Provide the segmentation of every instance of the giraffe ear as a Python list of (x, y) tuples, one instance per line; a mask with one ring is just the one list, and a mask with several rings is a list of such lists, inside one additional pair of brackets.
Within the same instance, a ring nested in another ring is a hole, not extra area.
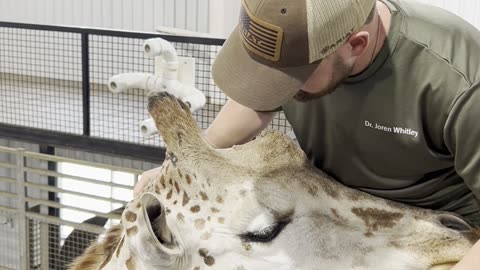
[(141, 261), (146, 265), (148, 265), (163, 268), (168, 268), (174, 265), (178, 256), (181, 256), (182, 251), (177, 244), (176, 238), (168, 227), (166, 220), (166, 213), (165, 208), (159, 201), (154, 193), (144, 193), (140, 199), (142, 207), (137, 220), (138, 230), (136, 234), (130, 237), (130, 248)]

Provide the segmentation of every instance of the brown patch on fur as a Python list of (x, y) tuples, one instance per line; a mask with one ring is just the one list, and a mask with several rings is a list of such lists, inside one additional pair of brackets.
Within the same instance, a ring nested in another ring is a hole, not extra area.
[(187, 174), (186, 177), (186, 181), (188, 185), (191, 185), (192, 181), (191, 176)]
[(208, 256), (208, 250), (204, 248), (200, 248), (202, 249), (199, 249), (199, 255), (204, 258), (204, 263), (209, 266), (210, 266), (214, 265), (215, 261), (215, 260), (212, 256)]
[(179, 220), (181, 222), (185, 221), (184, 220), (184, 215), (180, 213), (178, 213), (177, 216), (177, 220)]
[(242, 245), (245, 250), (246, 251), (250, 251), (252, 249), (252, 245), (250, 243), (243, 241), (242, 240)]
[(349, 221), (345, 218), (339, 215), (338, 211), (336, 209), (332, 208), (331, 207), (331, 211), (334, 216), (334, 222), (339, 226), (343, 226), (347, 224), (348, 222)]
[(352, 208), (352, 212), (364, 221), (368, 231), (367, 230), (366, 236), (369, 236), (373, 231), (377, 231), (380, 227), (386, 228), (390, 228), (394, 227), (399, 220), (405, 215), (399, 212), (392, 212), (380, 209), (374, 208)]
[(135, 262), (133, 258), (131, 256), (126, 262), (126, 268), (129, 270), (134, 270), (135, 268)]
[(188, 196), (189, 195), (185, 192), (187, 191), (184, 191), (182, 203), (182, 206), (185, 206), (187, 203), (188, 205), (188, 203), (190, 199)]
[(205, 220), (203, 219), (199, 219), (195, 220), (195, 226), (197, 230), (203, 230), (205, 226)]
[(165, 179), (164, 175), (161, 175), (160, 180), (160, 184), (161, 184), (163, 189), (167, 188), (166, 187), (165, 183)]
[(225, 220), (225, 218), (223, 217), (219, 217), (218, 219), (218, 223), (223, 224), (224, 224)]
[(218, 213), (221, 211), (213, 207), (209, 209), (212, 211), (210, 212), (214, 213)]
[(174, 185), (173, 184), (173, 182), (171, 178), (170, 178), (168, 182), (169, 182), (170, 186)]
[(166, 197), (167, 200), (170, 200), (172, 196), (173, 192), (173, 189), (171, 189), (168, 193)]
[(224, 203), (224, 201), (222, 197), (221, 196), (217, 196), (216, 199), (217, 203), (222, 204)]
[(125, 214), (125, 219), (130, 222), (132, 222), (136, 221), (137, 217), (137, 216), (134, 212), (128, 211)]
[(102, 262), (101, 267), (104, 267), (108, 262), (112, 256), (115, 251), (115, 248), (119, 243), (123, 228), (121, 225), (116, 225), (109, 229), (106, 233), (104, 238), (101, 242), (97, 243), (95, 242), (85, 251), (83, 255), (79, 257), (72, 262), (69, 267), (70, 270), (88, 270), (99, 269), (100, 262)]
[(116, 257), (118, 258), (121, 251), (121, 249), (124, 243), (125, 237), (126, 236), (123, 236), (117, 248)]
[(193, 213), (198, 213), (201, 209), (199, 205), (196, 205), (192, 207), (191, 206), (190, 211)]
[(176, 205), (178, 203), (176, 199), (173, 203), (173, 205)]
[(160, 189), (158, 185), (155, 185), (155, 193), (160, 194)]
[(194, 270), (200, 270), (200, 267), (197, 266), (192, 269)]
[(139, 202), (138, 201), (135, 207), (137, 208), (141, 208), (141, 203)]
[(136, 235), (138, 232), (138, 227), (136, 226), (134, 226), (126, 230), (127, 234), (129, 237), (132, 236)]
[(200, 195), (203, 201), (205, 201), (209, 200), (209, 198), (206, 193), (202, 191), (201, 193), (200, 191)]
[(201, 237), (202, 240), (206, 240), (210, 239), (211, 235), (211, 233), (206, 232), (202, 234)]
[(175, 181), (174, 185), (177, 192), (178, 193), (180, 193), (180, 189), (178, 183), (176, 182)]

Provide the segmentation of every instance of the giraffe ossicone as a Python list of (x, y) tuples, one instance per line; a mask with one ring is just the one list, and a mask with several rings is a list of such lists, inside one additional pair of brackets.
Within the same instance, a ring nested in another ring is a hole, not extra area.
[(168, 151), (160, 174), (145, 187), (144, 192), (129, 203), (124, 211), (121, 224), (106, 232), (106, 237), (94, 244), (71, 265), (72, 270), (104, 269), (153, 270), (159, 269), (192, 270), (208, 269), (257, 270), (263, 269), (298, 270), (326, 269), (335, 270), (385, 270), (440, 270), (449, 269), (460, 260), (479, 237), (471, 227), (461, 219), (450, 214), (409, 207), (388, 201), (342, 186), (311, 165), (297, 145), (284, 135), (277, 132), (266, 132), (248, 144), (220, 150), (213, 149), (204, 139), (187, 106), (169, 95), (160, 93), (149, 97), (149, 111), (166, 143)]

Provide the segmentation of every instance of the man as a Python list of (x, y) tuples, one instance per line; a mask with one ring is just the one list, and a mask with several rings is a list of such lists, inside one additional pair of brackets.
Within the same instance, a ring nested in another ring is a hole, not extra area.
[[(279, 109), (283, 110), (294, 130), (301, 147), (316, 166), (333, 176), (344, 184), (384, 198), (425, 208), (455, 212), (476, 226), (480, 226), (480, 92), (480, 32), (460, 18), (440, 9), (404, 0), (243, 0), (239, 25), (225, 43), (213, 66), (213, 76), (216, 83), (230, 98), (207, 131), (206, 136), (214, 146), (221, 148), (243, 143), (250, 140), (266, 127)], [(480, 269), (480, 242), (454, 269), (459, 270)], [(156, 173), (152, 170), (144, 175), (145, 180)]]

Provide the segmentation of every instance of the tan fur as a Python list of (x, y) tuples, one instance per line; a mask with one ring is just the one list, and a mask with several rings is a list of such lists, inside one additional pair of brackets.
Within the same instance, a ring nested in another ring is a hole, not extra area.
[(84, 253), (84, 254), (76, 259), (70, 264), (69, 269), (74, 270), (92, 270), (97, 269), (107, 262), (109, 258), (113, 255), (116, 246), (119, 244), (123, 229), (123, 228), (120, 224), (109, 229), (106, 233), (104, 239), (100, 242), (92, 244)]

